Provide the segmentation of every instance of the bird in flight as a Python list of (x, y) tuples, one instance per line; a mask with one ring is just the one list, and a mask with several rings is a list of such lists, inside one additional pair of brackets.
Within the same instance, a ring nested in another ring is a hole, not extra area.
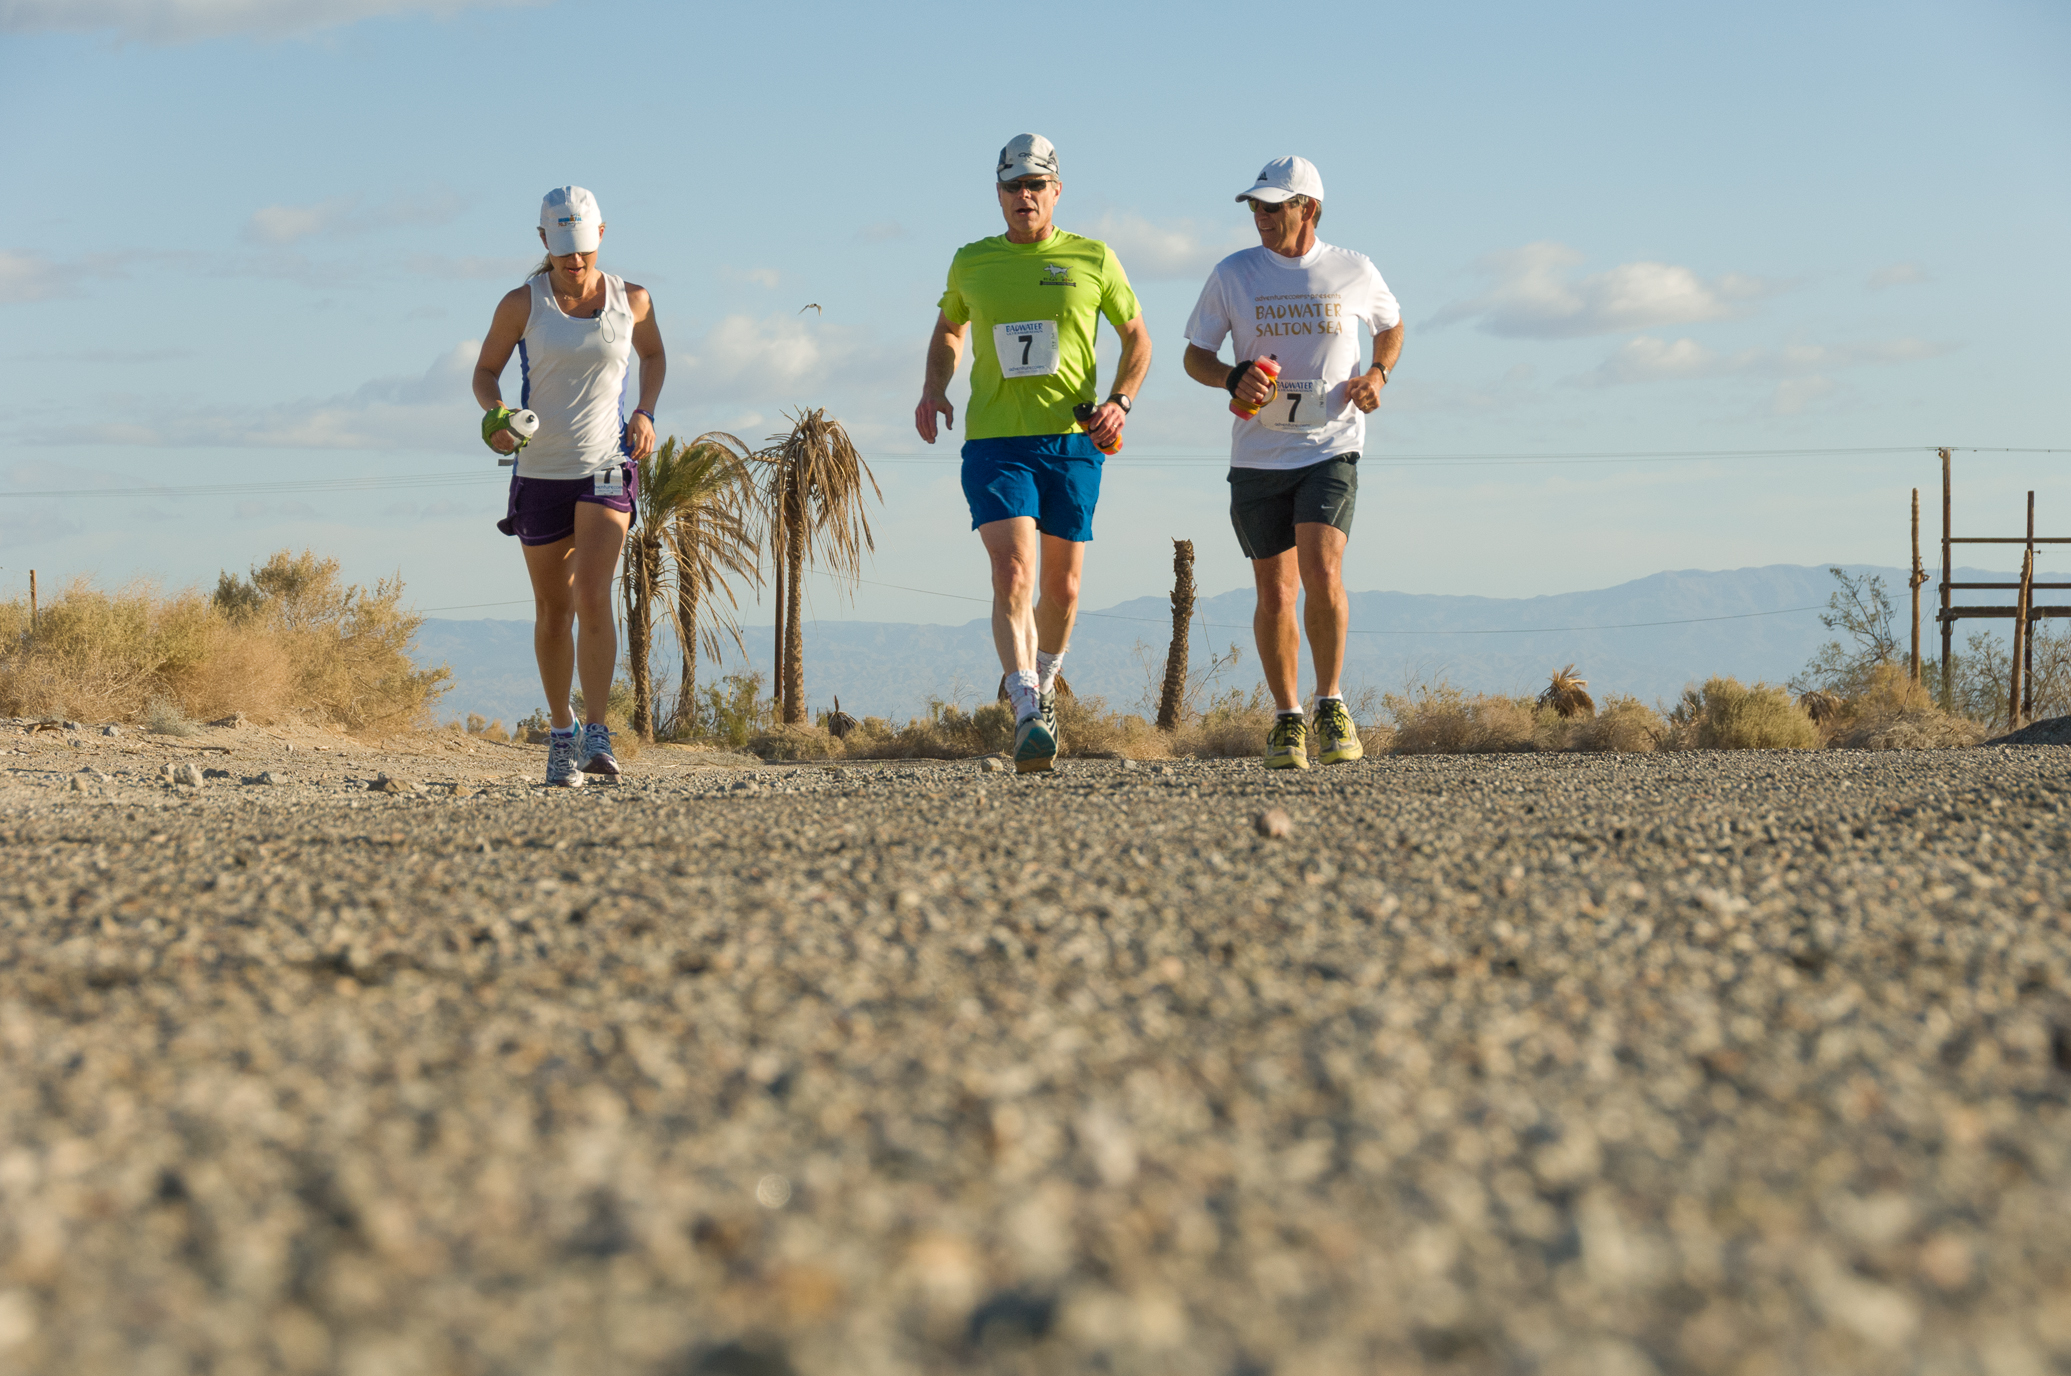
[(823, 313), (822, 308), (819, 303), (809, 303), (805, 306), (801, 307), (800, 311), (801, 315), (806, 310), (811, 310), (817, 313)]

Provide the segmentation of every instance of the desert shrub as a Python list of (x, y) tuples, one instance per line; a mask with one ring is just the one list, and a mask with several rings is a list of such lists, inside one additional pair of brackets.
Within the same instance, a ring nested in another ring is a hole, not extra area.
[(1838, 566), (1828, 569), (1839, 585), (1830, 596), (1828, 608), (1820, 617), (1822, 625), (1846, 638), (1826, 642), (1792, 681), (1789, 689), (1800, 694), (1821, 689), (1843, 698), (1857, 696), (1865, 690), (1875, 669), (1898, 660), (1899, 648), (1893, 609), (1881, 574), (1851, 575)]
[(1859, 695), (1841, 701), (1837, 713), (1823, 728), (1830, 744), (1838, 747), (1865, 749), (1909, 749), (1958, 747), (1976, 744), (1986, 733), (1978, 723), (1940, 711), (1925, 686), (1913, 682), (1908, 671), (1889, 663), (1875, 667)]
[(513, 730), (514, 739), (520, 742), (530, 744), (543, 744), (547, 742), (551, 719), (543, 708), (519, 720)]
[(239, 712), (264, 723), (297, 714), (359, 732), (430, 724), (431, 709), (451, 676), (446, 669), (420, 670), (408, 653), (422, 618), (401, 611), (401, 581), (382, 581), (373, 591), (341, 581), (338, 562), (282, 551), (244, 580), (224, 574), (213, 597), (192, 589), (168, 595), (143, 582), (109, 593), (78, 579), (47, 606), (31, 631), (25, 601), (0, 604), (0, 715), (61, 715), (85, 720), (139, 720), (161, 699), (184, 718), (213, 718)]
[(766, 760), (821, 760), (845, 757), (844, 743), (821, 727), (799, 724), (778, 724), (751, 737), (747, 744), (752, 753)]
[(1644, 753), (1658, 750), (1669, 733), (1669, 723), (1655, 710), (1631, 696), (1610, 695), (1593, 718), (1572, 723), (1574, 729), (1566, 746), (1568, 750), (1597, 752)]
[(1671, 729), (1667, 743), (1680, 748), (1715, 749), (1815, 749), (1822, 743), (1820, 732), (1805, 711), (1794, 703), (1782, 686), (1758, 683), (1748, 687), (1730, 677), (1713, 677), (1699, 690), (1689, 689), (1670, 719)]
[(468, 713), (464, 728), (465, 734), (496, 743), (507, 743), (512, 739), (500, 719), (488, 720), (478, 713)]
[(696, 690), (692, 711), (682, 715), (670, 710), (663, 734), (673, 740), (721, 745), (736, 749), (748, 748), (752, 740), (777, 729), (777, 702), (762, 695), (765, 681), (761, 672), (727, 674), (717, 685), (708, 683)]
[(150, 733), (184, 737), (198, 735), (198, 727), (175, 703), (165, 697), (153, 699), (146, 709), (144, 716), (144, 729)]
[(1109, 757), (1118, 755), (1130, 759), (1166, 758), (1173, 753), (1171, 739), (1142, 715), (1108, 710), (1104, 698), (1073, 696), (1058, 698), (1057, 715), (1062, 754), (1067, 757)]
[[(1382, 701), (1395, 720), (1394, 752), (1402, 754), (1497, 753), (1537, 750), (1541, 712), (1530, 699), (1485, 695), (1470, 695), (1442, 680), (1410, 686), (1403, 694), (1388, 694)], [(1559, 722), (1558, 715), (1550, 708), (1544, 710), (1550, 721)]]
[(1255, 685), (1248, 694), (1233, 688), (1211, 699), (1198, 718), (1185, 721), (1171, 735), (1169, 747), (1172, 754), (1200, 758), (1243, 758), (1261, 755), (1275, 715), (1274, 702), (1262, 683)]
[(1012, 748), (1014, 724), (1011, 706), (1000, 702), (987, 702), (970, 711), (940, 699), (930, 699), (926, 715), (912, 718), (905, 727), (893, 732), (881, 718), (865, 718), (846, 742), (848, 754), (854, 758), (916, 758), (961, 759), (1006, 751)]

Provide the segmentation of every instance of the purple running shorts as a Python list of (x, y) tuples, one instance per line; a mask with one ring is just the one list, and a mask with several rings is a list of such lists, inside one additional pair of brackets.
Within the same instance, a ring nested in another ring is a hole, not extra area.
[(627, 460), (616, 469), (624, 486), (615, 494), (597, 492), (599, 481), (610, 476), (612, 470), (591, 478), (564, 480), (529, 478), (513, 475), (509, 492), (507, 516), (496, 525), (506, 535), (517, 535), (526, 546), (548, 545), (570, 537), (575, 530), (575, 508), (578, 503), (595, 503), (621, 513), (631, 513), (637, 489), (637, 464)]

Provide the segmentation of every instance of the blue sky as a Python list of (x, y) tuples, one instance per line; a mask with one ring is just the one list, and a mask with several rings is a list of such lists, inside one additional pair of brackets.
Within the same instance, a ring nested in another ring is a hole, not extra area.
[[(419, 607), (525, 617), (518, 549), (494, 531), (503, 475), (478, 440), (465, 378), (496, 299), (535, 259), (538, 196), (570, 180), (596, 191), (608, 222), (604, 266), (651, 288), (672, 360), (662, 432), (729, 429), (758, 442), (796, 405), (824, 405), (850, 425), (884, 486), (876, 559), (852, 606), (817, 585), (819, 615), (962, 622), (977, 607), (880, 584), (971, 594), (984, 577), (947, 444), (930, 453), (909, 424), (935, 299), (954, 247), (1001, 228), (988, 183), (997, 146), (1027, 128), (1058, 143), (1066, 183), (1059, 224), (1111, 240), (1136, 282), (1159, 354), (1106, 486), (1084, 596), (1094, 608), (1167, 586), (1170, 535), (1197, 540), (1207, 590), (1248, 582), (1225, 515), (1223, 398), (1183, 377), (1181, 330), (1208, 264), (1252, 239), (1234, 196), (1272, 155), (1304, 153), (1327, 181), (1326, 238), (1372, 255), (1405, 305), (1408, 347), (1373, 433), (1346, 581), (1356, 588), (1524, 596), (1602, 586), (1669, 568), (1905, 560), (1907, 489), (1938, 499), (1932, 444), (2071, 448), (2064, 321), (2071, 307), (2071, 17), (2056, 3), (1469, 6), (1320, 10), (1293, 29), (1249, 6), (857, 9), (385, 0), (0, 0), (0, 96), (14, 209), (0, 235), (0, 323), (11, 425), (0, 458), (0, 589), (80, 575), (204, 583), (290, 545), (337, 555), (359, 579), (402, 573)], [(1959, 456), (1958, 526), (2013, 533), (2030, 486), (2045, 525), (2071, 533), (2071, 455)], [(1606, 462), (1470, 463), (1465, 457), (1906, 448), (1911, 452)], [(141, 496), (143, 485), (211, 489), (209, 495)]]

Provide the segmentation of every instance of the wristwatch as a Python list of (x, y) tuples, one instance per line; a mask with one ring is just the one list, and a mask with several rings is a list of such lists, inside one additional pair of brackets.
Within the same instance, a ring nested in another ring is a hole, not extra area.
[(1379, 364), (1375, 364), (1370, 367), (1368, 371), (1378, 371), (1384, 386), (1389, 382), (1389, 370)]
[(1126, 415), (1132, 410), (1132, 403), (1130, 398), (1125, 394), (1117, 392), (1111, 394), (1107, 400), (1111, 403), (1119, 406)]

